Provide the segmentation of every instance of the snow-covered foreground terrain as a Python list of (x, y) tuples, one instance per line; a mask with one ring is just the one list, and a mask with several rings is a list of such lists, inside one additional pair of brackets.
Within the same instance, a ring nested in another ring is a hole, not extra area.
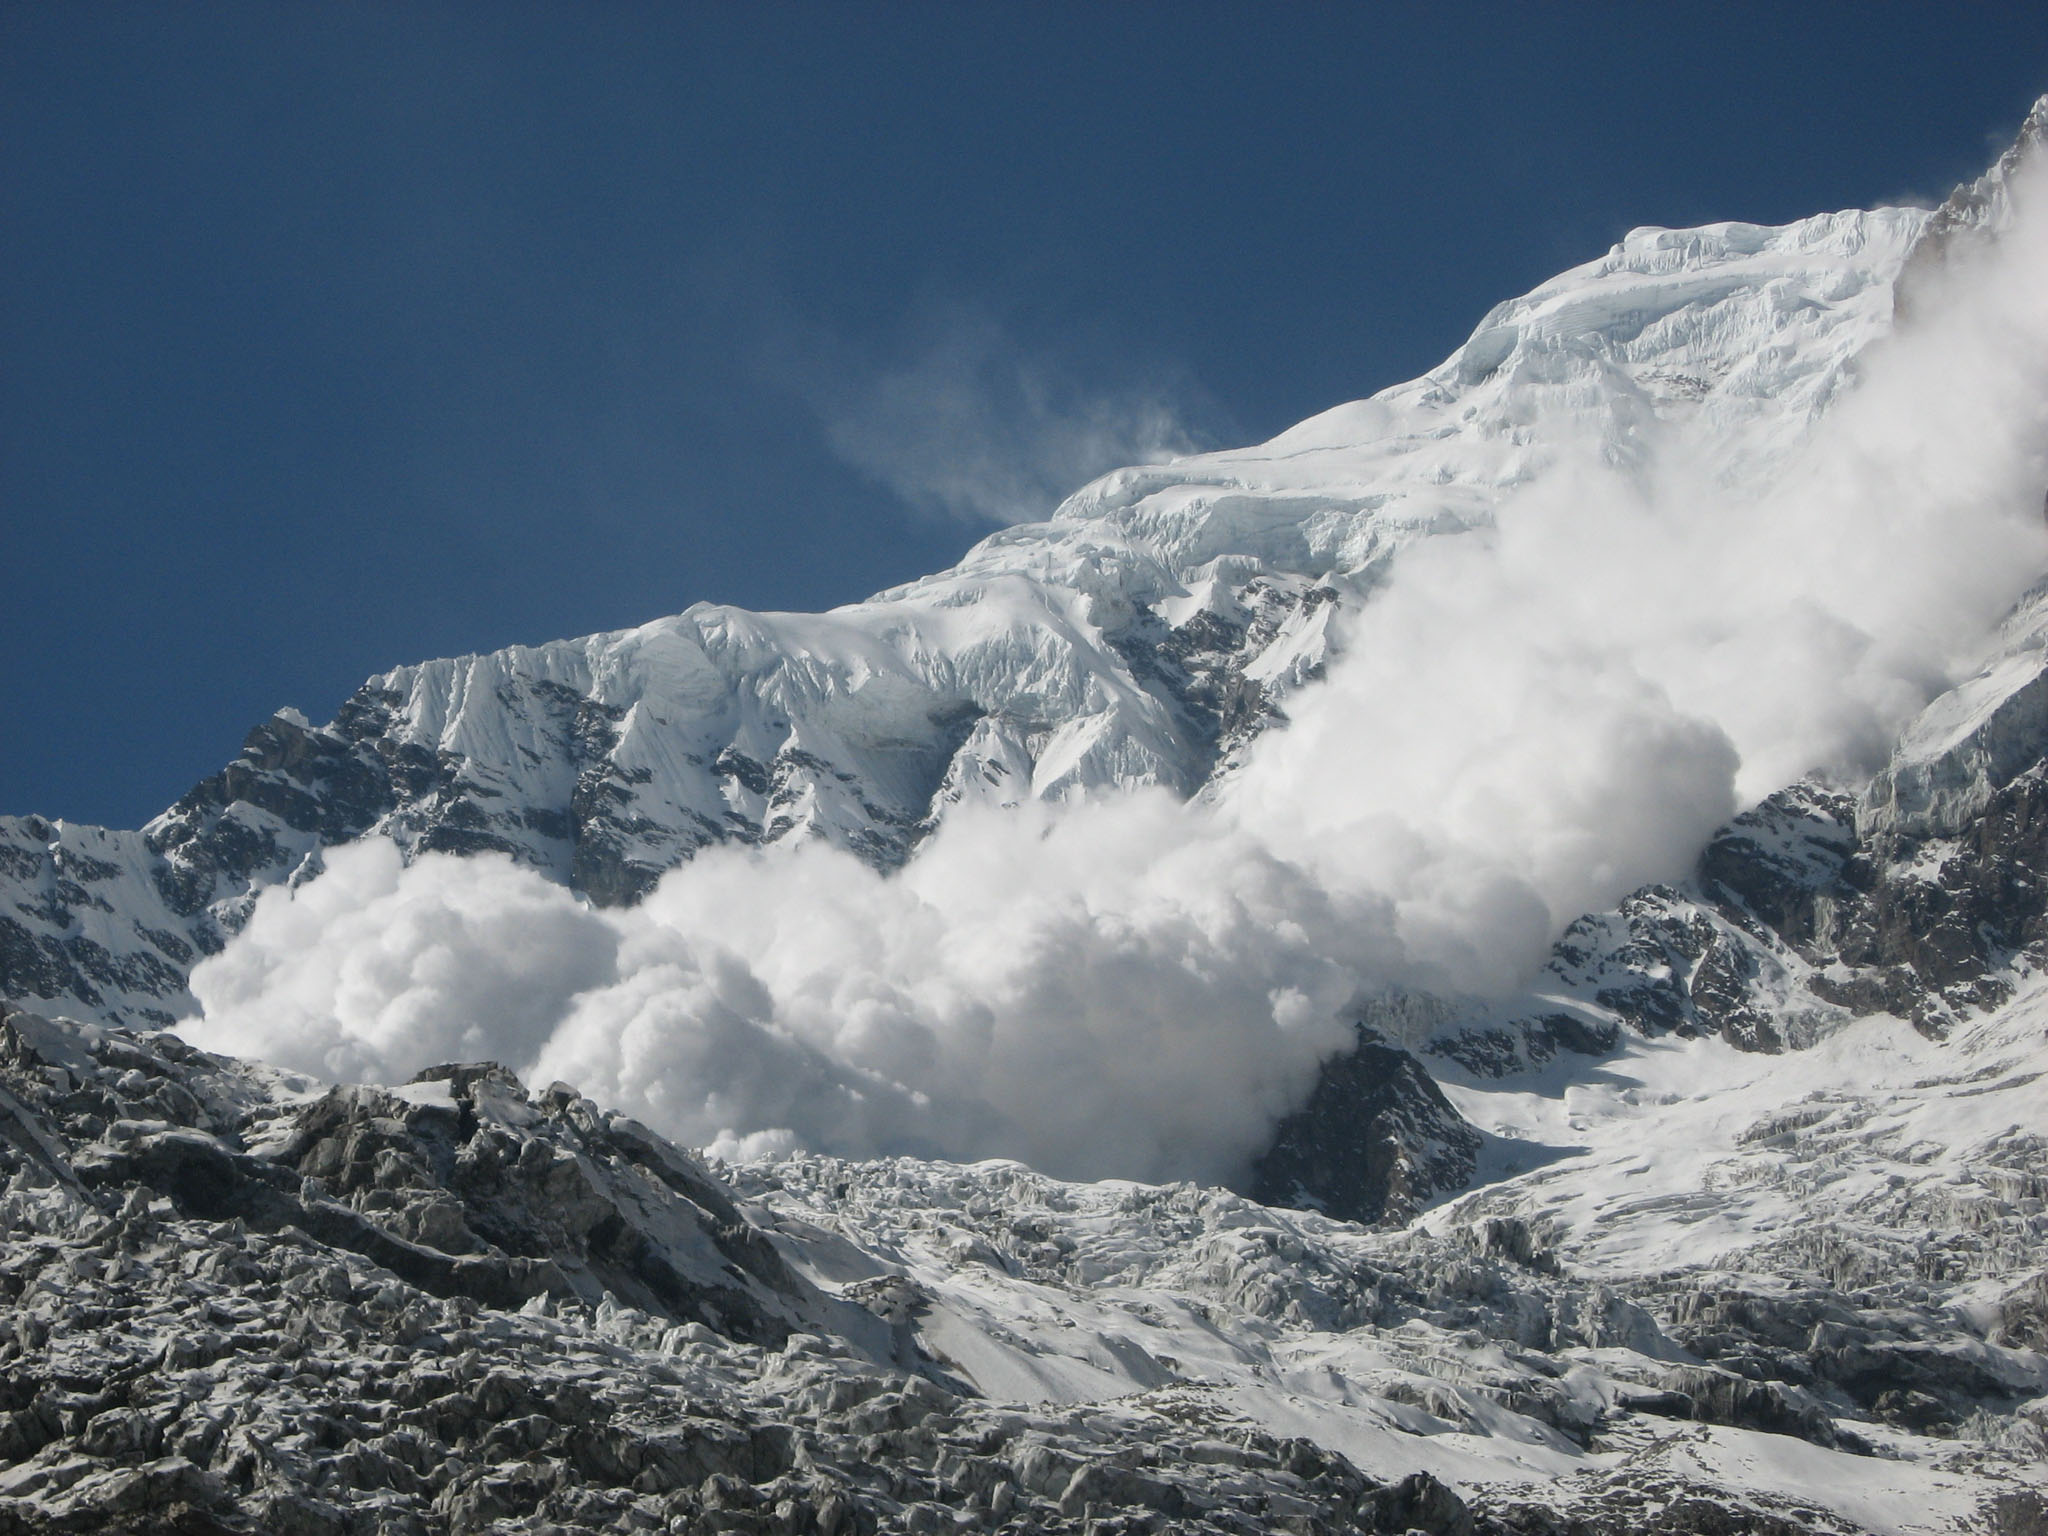
[[(1139, 1391), (1178, 1393), (1222, 1406), (1276, 1435), (1304, 1434), (1374, 1472), (1421, 1468), (1463, 1489), (1484, 1510), (1526, 1500), (1566, 1509), (1624, 1494), (1654, 1502), (1692, 1481), (1730, 1497), (1827, 1509), (1850, 1530), (1955, 1530), (2004, 1480), (2048, 1487), (2048, 1299), (2041, 1259), (2048, 1228), (2048, 991), (2035, 991), (1939, 1044), (1893, 1019), (1864, 1019), (1807, 1053), (1761, 1057), (1710, 1039), (1639, 1042), (1599, 1066), (1451, 1089), (1466, 1117), (1502, 1138), (1496, 1158), (1544, 1165), (1430, 1212), (1408, 1232), (1379, 1234), (1186, 1186), (1060, 1185), (1013, 1165), (845, 1164), (799, 1160), (735, 1171), (782, 1219), (777, 1229), (824, 1274), (854, 1263), (842, 1233), (890, 1259), (924, 1292), (920, 1331), (935, 1350), (995, 1398), (1089, 1401)], [(1904, 1396), (1965, 1383), (1996, 1407), (1963, 1421), (1925, 1392), (1926, 1423), (1956, 1436), (1932, 1441), (1893, 1427), (1823, 1421), (1869, 1385)], [(1760, 1386), (1750, 1358), (1774, 1349), (1807, 1356), (1809, 1388)]]
[[(11, 1163), (0, 1356), (18, 1398), (0, 1431), (15, 1469), (0, 1475), (0, 1515), (18, 1529), (482, 1529), (888, 1530), (1027, 1529), (1518, 1531), (2023, 1532), (2048, 1515), (2048, 1305), (2040, 1264), (2048, 1150), (2039, 1134), (2048, 998), (2032, 993), (1945, 1046), (1874, 1019), (1795, 1059), (1744, 1056), (1706, 1039), (1624, 1052), (1594, 1083), (1529, 1080), (1458, 1093), (1461, 1102), (1553, 1160), (1393, 1231), (1374, 1231), (1196, 1186), (1056, 1182), (1019, 1165), (792, 1158), (709, 1169), (562, 1087), (531, 1097), (500, 1071), (462, 1069), (392, 1093), (324, 1086), (123, 1033), (14, 1015), (0, 1031)], [(1871, 1411), (1886, 1394), (1910, 1399), (1915, 1430)]]
[(2014, 1002), (1936, 1041), (1889, 1016), (1864, 1017), (1804, 1051), (1758, 1055), (1713, 1038), (1637, 1040), (1595, 1066), (1556, 1067), (1529, 1080), (1448, 1082), (1447, 1091), (1469, 1121), (1504, 1140), (1492, 1150), (1501, 1167), (1516, 1161), (1518, 1142), (1558, 1160), (1467, 1197), (1425, 1223), (1467, 1218), (1473, 1210), (1513, 1211), (1570, 1245), (1585, 1263), (1635, 1274), (1698, 1266), (1768, 1272), (1780, 1245), (1790, 1254), (1830, 1233), (1844, 1278), (1861, 1262), (1871, 1283), (1898, 1269), (1939, 1281), (1962, 1265), (1986, 1286), (2025, 1263), (2041, 1222), (2021, 1216), (2039, 1175), (2029, 1173), (2048, 1145), (2048, 993), (2036, 983)]

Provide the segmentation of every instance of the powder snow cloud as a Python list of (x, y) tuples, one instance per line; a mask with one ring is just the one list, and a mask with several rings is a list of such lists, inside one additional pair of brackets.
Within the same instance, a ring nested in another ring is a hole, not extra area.
[(601, 913), (503, 859), (424, 856), (409, 867), (381, 840), (332, 852), (318, 881), (263, 894), (244, 933), (192, 976), (204, 1016), (181, 1027), (196, 1042), (335, 1076), (393, 1080), (448, 1057), (494, 1056), (540, 1082), (559, 1077), (683, 1140), (743, 1154), (802, 1144), (838, 1152), (1020, 1157), (1059, 1175), (1232, 1179), (1347, 1036), (1346, 1010), (1379, 988), (1416, 987), (1483, 1000), (1523, 985), (1562, 925), (1648, 881), (1682, 876), (1706, 835), (1739, 806), (1808, 771), (1864, 775), (1925, 699), (1969, 669), (1996, 620), (2048, 561), (2040, 507), (2048, 466), (2048, 249), (2038, 218), (1968, 260), (1862, 363), (1862, 378), (1770, 484), (1737, 488), (1716, 462), (1713, 437), (1676, 435), (1626, 465), (1566, 446), (1554, 471), (1501, 504), (1492, 526), (1415, 544), (1342, 634), (1341, 659), (1215, 792), (1185, 805), (1161, 792), (952, 816), (901, 872), (884, 876), (832, 848), (714, 849), (668, 875), (640, 907)]

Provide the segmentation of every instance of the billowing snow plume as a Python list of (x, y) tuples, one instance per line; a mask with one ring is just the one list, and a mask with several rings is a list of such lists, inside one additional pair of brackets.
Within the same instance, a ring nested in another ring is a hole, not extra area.
[(1335, 887), (1365, 880), (1394, 899), (1408, 959), (1438, 966), (1437, 986), (1495, 992), (1526, 976), (1561, 922), (1685, 868), (1711, 829), (1735, 810), (1811, 771), (1866, 778), (1925, 700), (1952, 682), (2048, 556), (2042, 497), (2048, 482), (2048, 219), (2014, 228), (1994, 254), (1957, 262), (1934, 313), (1869, 348), (1858, 386), (1821, 418), (1810, 439), (1764, 483), (1727, 462), (1710, 426), (1655, 442), (1631, 463), (1583, 452), (1502, 505), (1491, 529), (1416, 543), (1344, 636), (1345, 659), (1218, 797), (1269, 846)]
[[(1342, 658), (1235, 775), (1190, 805), (1156, 791), (1000, 812), (961, 807), (901, 873), (885, 876), (826, 846), (702, 853), (633, 910), (597, 912), (507, 860), (422, 857), (409, 868), (381, 841), (333, 852), (319, 881), (263, 895), (244, 934), (191, 978), (205, 1016), (184, 1028), (199, 1043), (338, 1076), (396, 1079), (448, 1056), (494, 1056), (542, 1082), (558, 1076), (686, 1141), (750, 1150), (797, 1142), (849, 1153), (918, 1149), (959, 1159), (1012, 1154), (1060, 1175), (1233, 1177), (1346, 1033), (1346, 1005), (1386, 984), (1482, 996), (1518, 986), (1562, 924), (1650, 880), (1681, 874), (1708, 832), (1744, 801), (1810, 770), (1865, 773), (1906, 718), (1950, 679), (2048, 557), (2041, 521), (2048, 372), (2048, 251), (2038, 217), (1956, 264), (1943, 293), (1915, 291), (1914, 325), (1863, 354), (1860, 379), (1788, 455), (1732, 463), (1712, 411), (1582, 443), (1571, 388), (1529, 390), (1517, 440), (1548, 445), (1547, 471), (1497, 505), (1491, 526), (1415, 541), (1342, 637)], [(1569, 335), (1515, 365), (1575, 374)]]
[(449, 1057), (495, 1056), (543, 1082), (557, 1077), (692, 1141), (758, 1149), (789, 1140), (864, 1152), (919, 1149), (961, 1158), (1006, 1153), (1057, 1169), (1223, 1178), (1308, 1084), (1318, 1059), (1345, 1039), (1339, 1012), (1366, 978), (1395, 968), (1388, 910), (1372, 893), (1328, 891), (1221, 819), (1151, 790), (1126, 801), (968, 813), (892, 877), (819, 843), (765, 854), (715, 848), (671, 876), (638, 908), (599, 914), (507, 859), (425, 856), (408, 869), (381, 839), (332, 853), (327, 873), (295, 896), (265, 896), (244, 933), (198, 982), (208, 1017), (185, 1032), (208, 1046), (296, 1062), (327, 1076), (390, 1078)]

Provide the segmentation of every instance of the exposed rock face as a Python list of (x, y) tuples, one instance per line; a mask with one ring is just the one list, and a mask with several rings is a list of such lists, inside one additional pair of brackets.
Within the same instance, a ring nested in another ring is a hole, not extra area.
[(1415, 1056), (1371, 1036), (1361, 1024), (1355, 1049), (1324, 1064), (1308, 1103), (1279, 1124), (1272, 1145), (1257, 1164), (1249, 1194), (1265, 1204), (1315, 1207), (1343, 1220), (1401, 1225), (1438, 1198), (1467, 1188), (1474, 1175), (1481, 1137), (1455, 1110)]
[(1582, 916), (1560, 938), (1539, 988), (1547, 1005), (1511, 1019), (1448, 1032), (1429, 1049), (1483, 1075), (1514, 1071), (1567, 1049), (1598, 1055), (1613, 1049), (1623, 1029), (1646, 1035), (1718, 1035), (1744, 1048), (1773, 1051), (1805, 1045), (1854, 1018), (1890, 1012), (1938, 1035), (1972, 1012), (2007, 1002), (2030, 969), (2048, 961), (2048, 880), (2048, 656), (2041, 648), (2043, 600), (2037, 593), (2021, 606), (2004, 649), (1980, 675), (1933, 702), (1902, 739), (1889, 765), (1860, 795), (1806, 783), (1778, 792), (1716, 834), (1684, 886), (1645, 888), (1609, 913)]
[(1872, 874), (1858, 859), (1853, 798), (1821, 787), (1799, 784), (1771, 797), (1715, 834), (1686, 885), (1645, 887), (1611, 911), (1579, 917), (1560, 938), (1536, 988), (1543, 1004), (1510, 1019), (1445, 1031), (1428, 1050), (1483, 1075), (1498, 1075), (1547, 1062), (1560, 1050), (1599, 1056), (1615, 1050), (1625, 1031), (1647, 1036), (1719, 1036), (1746, 1049), (1776, 1051), (1809, 1043), (1855, 1015), (1830, 990), (1841, 985), (1840, 944), (1871, 898), (1854, 883)]
[(1930, 218), (1899, 276), (1897, 301), (1902, 320), (1909, 321), (1923, 284), (1929, 283), (1957, 248), (1978, 242), (2009, 225), (2014, 215), (2019, 167), (2048, 143), (2048, 96), (2036, 101), (2013, 142), (1987, 172), (1973, 182), (1958, 186)]
[(595, 1302), (608, 1294), (759, 1342), (777, 1342), (822, 1303), (790, 1274), (713, 1181), (654, 1135), (557, 1087), (533, 1101), (511, 1075), (492, 1065), (436, 1069), (405, 1089), (339, 1088), (274, 1096), (277, 1086), (166, 1036), (78, 1026), (15, 1012), (0, 1023), (0, 1080), (8, 1084), (8, 1132), (17, 1147), (77, 1198), (102, 1188), (149, 1187), (194, 1218), (272, 1233), (291, 1227), (332, 1248), (361, 1255), (435, 1296), (465, 1296), (510, 1307), (550, 1296)]
[(11, 899), (0, 915), (0, 996), (41, 1001), (62, 999), (91, 1014), (157, 1025), (167, 1024), (193, 1005), (184, 983), (195, 960), (221, 947), (224, 931), (211, 914), (175, 912), (153, 877), (160, 864), (141, 833), (72, 826), (32, 817), (0, 817), (0, 876)]

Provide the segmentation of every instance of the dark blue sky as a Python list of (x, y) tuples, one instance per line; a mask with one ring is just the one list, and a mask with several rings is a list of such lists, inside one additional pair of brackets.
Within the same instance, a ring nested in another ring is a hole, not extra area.
[(364, 675), (400, 662), (634, 624), (708, 597), (758, 607), (825, 607), (949, 562), (998, 515), (1022, 515), (1118, 453), (1161, 441), (1246, 442), (1435, 364), (1491, 304), (1601, 251), (1631, 224), (1788, 220), (1821, 209), (1940, 194), (1981, 167), (2048, 81), (2048, 7), (1061, 5), (93, 5), (0, 5), (0, 566), (5, 582), (0, 809), (135, 826), (231, 755), (248, 725), (288, 702), (323, 720)]

